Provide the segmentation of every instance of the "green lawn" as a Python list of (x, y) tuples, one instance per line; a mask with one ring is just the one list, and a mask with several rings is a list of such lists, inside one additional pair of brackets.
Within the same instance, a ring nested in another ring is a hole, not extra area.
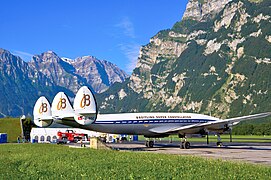
[(8, 142), (16, 142), (18, 136), (21, 135), (20, 118), (0, 118), (0, 133), (7, 133), (8, 137)]
[(2, 144), (0, 147), (0, 179), (198, 179), (269, 179), (271, 176), (271, 167), (249, 164), (210, 159), (210, 160), (198, 157), (174, 155), (145, 153), (143, 152), (125, 152), (106, 150), (95, 150), (87, 148), (81, 149), (70, 148), (66, 146), (47, 144)]

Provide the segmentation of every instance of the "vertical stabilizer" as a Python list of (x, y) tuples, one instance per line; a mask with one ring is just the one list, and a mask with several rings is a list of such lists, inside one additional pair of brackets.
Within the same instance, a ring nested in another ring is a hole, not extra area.
[(69, 99), (65, 93), (63, 92), (59, 92), (54, 98), (52, 104), (52, 114), (53, 118), (57, 118), (55, 119), (62, 118), (66, 118), (73, 117), (74, 115), (74, 111), (72, 107)]
[(79, 124), (84, 125), (88, 125), (93, 123), (94, 122), (95, 122), (97, 115), (97, 106), (95, 98), (93, 94), (87, 86), (84, 86), (80, 88), (75, 97), (74, 102), (74, 108), (75, 114), (74, 118)]
[(50, 104), (48, 100), (43, 96), (41, 96), (37, 101), (34, 107), (33, 113), (34, 117), (34, 122), (37, 126), (42, 127), (47, 127), (51, 125), (53, 121), (52, 117)]

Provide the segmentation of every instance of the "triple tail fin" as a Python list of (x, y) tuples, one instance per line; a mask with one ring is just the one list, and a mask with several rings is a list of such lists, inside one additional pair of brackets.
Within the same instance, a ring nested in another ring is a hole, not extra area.
[(46, 127), (50, 126), (53, 122), (53, 120), (51, 110), (50, 104), (46, 97), (42, 96), (36, 101), (33, 112), (34, 118), (34, 122), (37, 126), (42, 127)]
[(97, 104), (94, 96), (90, 89), (86, 86), (84, 86), (80, 88), (75, 97), (74, 102), (74, 109), (75, 115), (74, 117), (75, 121), (82, 125), (88, 125), (94, 123), (97, 117)]

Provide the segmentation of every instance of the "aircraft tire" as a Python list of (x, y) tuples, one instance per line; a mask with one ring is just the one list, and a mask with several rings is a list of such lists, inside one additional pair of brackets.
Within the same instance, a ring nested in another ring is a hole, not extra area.
[(149, 141), (149, 147), (151, 147), (151, 149), (154, 145), (154, 141)]
[(184, 142), (184, 149), (190, 149), (190, 143), (188, 142)]

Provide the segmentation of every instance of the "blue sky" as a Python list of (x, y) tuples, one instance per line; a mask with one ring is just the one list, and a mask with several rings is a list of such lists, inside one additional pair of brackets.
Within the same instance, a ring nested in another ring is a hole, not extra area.
[(10, 0), (8, 1), (2, 1), (0, 15), (1, 19), (0, 32), (0, 47), (8, 50), (15, 54), (21, 56), (25, 61), (30, 60), (32, 56), (50, 50), (54, 51), (61, 57), (65, 57), (73, 59), (80, 56), (91, 55), (101, 59), (107, 60), (117, 65), (129, 74), (135, 66), (140, 46), (147, 44), (152, 36), (161, 30), (171, 28), (175, 22), (180, 21), (184, 11), (188, 0), (95, 0), (82, 0), (78, 1), (66, 0)]

